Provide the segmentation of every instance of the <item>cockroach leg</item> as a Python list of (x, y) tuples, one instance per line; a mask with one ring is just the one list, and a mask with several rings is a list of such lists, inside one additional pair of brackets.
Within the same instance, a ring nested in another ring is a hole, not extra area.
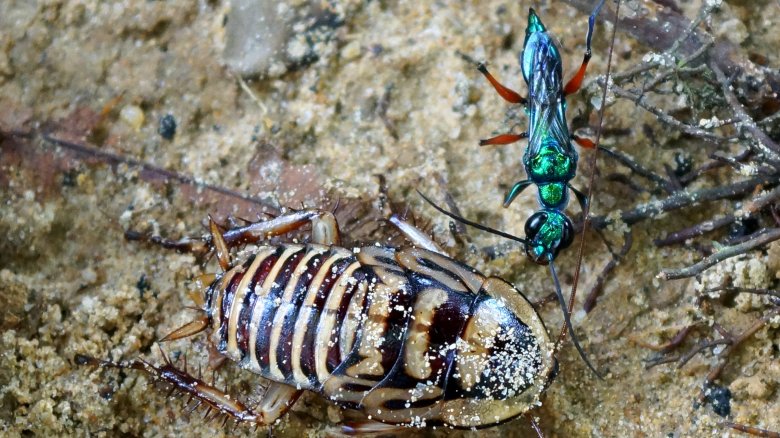
[(283, 235), (301, 228), (308, 223), (312, 223), (312, 241), (319, 244), (330, 245), (338, 245), (340, 241), (340, 234), (334, 215), (330, 212), (318, 209), (306, 209), (289, 213), (266, 221), (257, 222), (244, 226), (228, 230), (223, 233), (224, 242), (230, 247), (246, 243), (254, 243), (268, 237)]
[(261, 400), (254, 409), (249, 407), (223, 390), (205, 382), (198, 377), (191, 376), (186, 369), (177, 369), (163, 352), (164, 364), (160, 366), (155, 366), (141, 359), (135, 359), (130, 361), (118, 362), (97, 359), (86, 355), (75, 355), (75, 364), (106, 368), (133, 369), (145, 372), (156, 380), (170, 384), (173, 391), (178, 391), (189, 396), (189, 400), (195, 400), (195, 406), (192, 410), (202, 405), (207, 406), (209, 411), (213, 410), (219, 415), (225, 415), (226, 420), (232, 418), (237, 422), (247, 422), (262, 426), (269, 425), (286, 413), (302, 392), (290, 386), (277, 383), (272, 383), (266, 391)]
[(209, 321), (208, 316), (203, 312), (199, 317), (170, 333), (161, 339), (160, 342), (165, 342), (172, 341), (195, 335), (201, 332), (207, 328)]
[(364, 420), (362, 421), (353, 421), (342, 423), (340, 432), (347, 436), (382, 435), (394, 435), (402, 433), (405, 429), (403, 426), (388, 424), (376, 421), (368, 420)]
[(389, 222), (396, 226), (399, 230), (413, 245), (444, 255), (446, 255), (445, 251), (427, 235), (418, 228), (406, 221), (394, 213), (389, 219)]
[(230, 268), (230, 251), (223, 237), (222, 231), (212, 217), (209, 214), (209, 228), (211, 235), (211, 242), (216, 254), (220, 266), (223, 272), (226, 271)]
[(126, 240), (135, 241), (146, 242), (161, 246), (167, 249), (172, 249), (180, 252), (193, 254), (200, 257), (208, 253), (209, 249), (208, 245), (200, 239), (187, 237), (177, 240), (168, 239), (158, 236), (151, 236), (132, 230), (128, 230), (124, 233)]

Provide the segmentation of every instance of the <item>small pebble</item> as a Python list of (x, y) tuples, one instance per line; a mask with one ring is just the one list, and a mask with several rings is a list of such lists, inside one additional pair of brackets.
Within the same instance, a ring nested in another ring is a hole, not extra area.
[(174, 116), (170, 114), (167, 114), (159, 119), (158, 133), (166, 140), (172, 140), (176, 133), (177, 125), (176, 120)]
[(120, 112), (120, 118), (127, 124), (135, 130), (138, 131), (143, 124), (145, 118), (143, 110), (139, 107), (135, 105), (126, 105)]
[(353, 41), (343, 47), (340, 53), (342, 60), (349, 61), (355, 59), (359, 57), (361, 53), (361, 47), (359, 41)]

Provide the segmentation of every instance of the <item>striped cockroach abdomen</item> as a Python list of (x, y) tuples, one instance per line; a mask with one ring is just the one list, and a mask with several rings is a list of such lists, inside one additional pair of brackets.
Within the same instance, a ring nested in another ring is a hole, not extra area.
[(276, 382), (320, 393), (341, 406), (365, 412), (370, 418), (390, 423), (414, 425), (441, 424), (457, 427), (475, 427), (499, 423), (523, 413), (538, 400), (554, 368), (553, 349), (541, 320), (527, 301), (514, 287), (496, 278), (488, 278), (447, 257), (425, 249), (401, 249), (373, 246), (350, 250), (333, 246), (309, 245), (260, 246), (246, 261), (227, 270), (206, 291), (206, 310), (212, 330), (212, 339), (219, 351), (245, 368)]

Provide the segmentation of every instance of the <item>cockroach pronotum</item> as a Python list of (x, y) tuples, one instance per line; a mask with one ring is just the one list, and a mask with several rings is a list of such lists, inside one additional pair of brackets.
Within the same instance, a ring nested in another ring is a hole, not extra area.
[[(400, 248), (373, 245), (350, 249), (340, 247), (340, 233), (333, 213), (310, 208), (224, 231), (210, 219), (210, 238), (172, 241), (157, 237), (151, 240), (164, 246), (201, 252), (213, 251), (223, 271), (204, 289), (202, 311), (196, 319), (164, 337), (162, 341), (176, 340), (208, 330), (217, 351), (242, 367), (271, 381), (260, 402), (251, 407), (167, 360), (159, 367), (140, 359), (124, 362), (105, 361), (79, 355), (75, 362), (100, 366), (139, 369), (185, 393), (198, 403), (237, 421), (270, 426), (286, 412), (304, 390), (313, 391), (344, 408), (361, 413), (366, 419), (342, 425), (349, 434), (387, 431), (399, 427), (441, 426), (459, 428), (487, 427), (513, 419), (538, 405), (557, 368), (556, 349), (535, 309), (515, 287), (500, 278), (484, 276), (472, 268), (448, 257), (438, 245), (415, 227), (394, 215), (390, 219), (415, 246)], [(283, 235), (311, 223), (311, 244), (260, 244), (263, 238)], [(232, 265), (230, 248), (249, 243), (259, 244), (245, 261)]]

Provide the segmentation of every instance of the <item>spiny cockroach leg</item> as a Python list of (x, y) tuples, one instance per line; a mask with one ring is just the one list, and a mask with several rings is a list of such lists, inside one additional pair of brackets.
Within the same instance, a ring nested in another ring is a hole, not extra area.
[(83, 355), (76, 355), (75, 362), (79, 365), (86, 365), (104, 368), (135, 369), (146, 373), (157, 380), (170, 384), (172, 388), (171, 394), (176, 390), (190, 396), (190, 400), (196, 400), (195, 408), (203, 404), (216, 411), (217, 415), (225, 415), (225, 422), (232, 417), (237, 422), (247, 422), (265, 426), (275, 421), (287, 412), (300, 395), (301, 391), (289, 386), (277, 383), (273, 383), (266, 392), (260, 402), (253, 410), (227, 393), (191, 375), (185, 370), (180, 370), (174, 366), (163, 352), (164, 363), (162, 366), (155, 366), (141, 359), (122, 362), (106, 361)]
[(544, 435), (538, 423), (533, 416), (533, 415), (526, 413), (524, 416), (528, 419), (531, 426), (534, 430), (539, 438), (544, 438)]
[(197, 256), (202, 256), (208, 253), (209, 249), (207, 243), (199, 239), (187, 237), (177, 240), (168, 239), (158, 236), (149, 236), (133, 230), (128, 230), (124, 233), (126, 240), (134, 241), (149, 242), (163, 247), (167, 249), (172, 249), (186, 253), (191, 253)]

